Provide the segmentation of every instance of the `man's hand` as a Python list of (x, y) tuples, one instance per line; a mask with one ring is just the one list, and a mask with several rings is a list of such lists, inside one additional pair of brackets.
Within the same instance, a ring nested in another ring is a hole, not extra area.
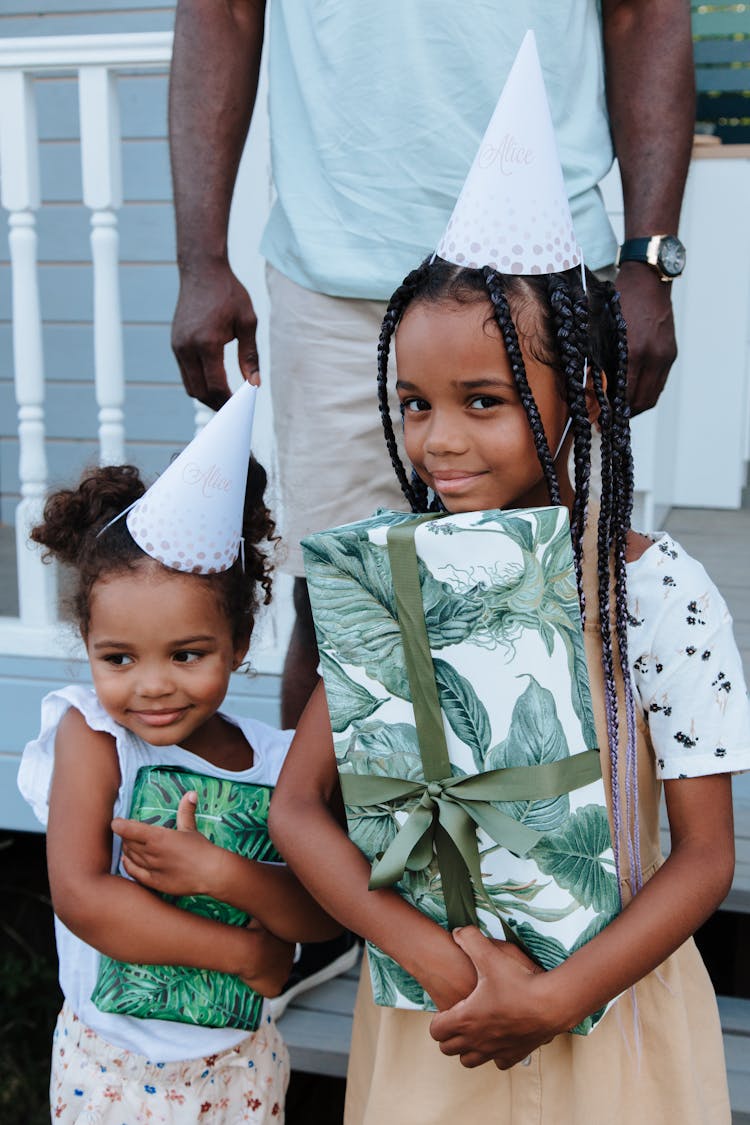
[(615, 283), (620, 295), (623, 314), (627, 325), (628, 353), (628, 385), (631, 413), (635, 415), (651, 408), (655, 405), (666, 382), (668, 374), (677, 354), (674, 321), (671, 300), (671, 283), (662, 282), (651, 266), (640, 262), (626, 262), (621, 266)]
[(454, 938), (473, 963), (477, 973), (477, 986), (467, 997), (448, 1010), (437, 1014), (431, 1022), (430, 1032), (444, 1054), (460, 1056), (463, 1065), (470, 1068), (479, 1066), (492, 1059), (499, 1069), (508, 1069), (526, 1057), (537, 1047), (553, 1038), (557, 1030), (551, 1023), (540, 985), (546, 976), (519, 948), (507, 942), (495, 942), (483, 936), (476, 927), (466, 927), (454, 932)]
[(224, 345), (236, 338), (238, 345), (238, 362), (244, 379), (257, 385), (260, 381), (256, 336), (257, 319), (250, 296), (228, 265), (206, 265), (199, 271), (183, 269), (179, 297), (172, 328), (172, 345), (187, 393), (211, 408), (218, 410), (230, 396), (224, 364)]
[[(690, 7), (684, 0), (601, 0), (607, 101), (612, 136), (622, 182), (624, 213), (624, 239), (678, 232), (681, 203), (690, 160), (695, 116), (695, 86)], [(655, 270), (645, 263), (630, 262), (622, 264), (615, 284), (621, 293), (624, 317), (628, 325), (629, 365), (629, 396), (632, 414), (640, 413), (656, 404), (676, 354), (670, 283), (661, 282)], [(669, 67), (661, 65), (664, 58), (669, 58)]]
[(264, 30), (265, 3), (261, 0), (177, 0), (169, 91), (169, 133), (180, 293), (172, 330), (172, 343), (187, 393), (216, 410), (230, 397), (223, 357), (224, 346), (236, 337), (240, 370), (246, 381), (259, 383), (255, 313), (249, 295), (230, 269), (227, 249), (229, 214), (238, 169), (255, 102)]

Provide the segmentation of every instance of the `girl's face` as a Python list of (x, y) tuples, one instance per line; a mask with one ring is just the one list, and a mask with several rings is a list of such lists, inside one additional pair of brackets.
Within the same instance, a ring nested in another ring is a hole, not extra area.
[(146, 563), (131, 571), (100, 579), (91, 590), (89, 628), (86, 643), (96, 693), (104, 708), (116, 721), (153, 746), (177, 744), (195, 750), (196, 732), (214, 715), (225, 697), (230, 674), (242, 661), (245, 646), (238, 647), (217, 597), (207, 584), (191, 576)]
[[(397, 389), (402, 407), (406, 453), (421, 479), (438, 494), (447, 510), (453, 512), (549, 505), (550, 499), (528, 421), (517, 390), (500, 332), (491, 315), (490, 301), (467, 303), (414, 304), (408, 308), (396, 332)], [(552, 455), (557, 450), (568, 416), (567, 405), (558, 391), (554, 372), (530, 355), (521, 342), (528, 382), (537, 405)], [(572, 504), (573, 492), (566, 468), (569, 438), (555, 461), (563, 504)]]

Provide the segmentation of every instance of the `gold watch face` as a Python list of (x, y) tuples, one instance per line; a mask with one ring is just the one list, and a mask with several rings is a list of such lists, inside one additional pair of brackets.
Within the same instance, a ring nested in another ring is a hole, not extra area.
[(680, 276), (684, 269), (686, 258), (685, 248), (679, 239), (673, 236), (666, 236), (661, 240), (657, 257), (658, 264), (663, 273), (670, 277)]

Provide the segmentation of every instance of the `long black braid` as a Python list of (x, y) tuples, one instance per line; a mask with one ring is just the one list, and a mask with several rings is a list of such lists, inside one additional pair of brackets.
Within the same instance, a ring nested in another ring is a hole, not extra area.
[(552, 322), (556, 332), (558, 350), (562, 363), (565, 393), (570, 413), (573, 434), (574, 480), (575, 496), (571, 518), (571, 525), (582, 617), (585, 623), (585, 597), (581, 573), (581, 546), (587, 517), (591, 460), (591, 429), (586, 402), (585, 383), (588, 375), (588, 305), (582, 294), (573, 304), (569, 290), (556, 274), (546, 276)]
[(617, 359), (616, 373), (609, 393), (612, 404), (612, 446), (613, 480), (617, 485), (617, 491), (613, 493), (612, 534), (615, 556), (615, 582), (616, 628), (620, 662), (625, 688), (625, 702), (627, 718), (627, 741), (625, 771), (627, 838), (633, 852), (629, 857), (635, 892), (642, 886), (642, 873), (639, 860), (640, 848), (637, 777), (637, 751), (635, 735), (635, 708), (627, 659), (627, 626), (628, 616), (625, 544), (632, 514), (634, 479), (629, 424), (630, 411), (627, 396), (627, 369), (628, 365), (627, 332), (617, 292), (612, 287), (608, 294), (608, 309), (616, 329)]
[(500, 330), (521, 401), (525, 411), (534, 440), (538, 458), (544, 474), (551, 504), (560, 504), (559, 484), (553, 461), (537, 406), (527, 380), (525, 366), (517, 334), (506, 295), (499, 283), (500, 275), (490, 268), (486, 266), (483, 271), (487, 292), (493, 305), (495, 319)]
[(427, 278), (428, 262), (423, 262), (421, 266), (409, 274), (391, 297), (381, 327), (378, 345), (378, 373), (377, 380), (379, 409), (388, 452), (403, 493), (413, 512), (427, 510), (428, 489), (414, 473), (410, 479), (400, 458), (393, 426), (388, 396), (387, 369), (391, 340), (403, 313), (417, 291)]
[[(611, 620), (611, 581), (610, 560), (612, 555), (613, 529), (612, 511), (613, 502), (612, 419), (612, 412), (601, 371), (596, 369), (591, 372), (592, 383), (600, 410), (599, 420), (601, 440), (601, 492), (599, 518), (597, 528), (598, 597), (602, 650), (602, 661), (605, 683), (605, 711), (609, 746), (613, 820), (615, 835), (615, 859), (619, 880), (621, 871), (619, 844), (621, 839), (621, 806), (619, 777), (618, 708), (614, 676), (614, 653)], [(602, 560), (607, 560), (607, 565), (602, 565)]]
[[(381, 331), (378, 352), (378, 397), (388, 451), (405, 496), (413, 511), (428, 511), (429, 493), (422, 482), (409, 477), (398, 453), (388, 402), (387, 367), (391, 340), (410, 303), (472, 303), (489, 299), (493, 318), (500, 332), (529, 423), (552, 505), (561, 502), (554, 462), (528, 382), (516, 325), (519, 313), (533, 310), (533, 332), (523, 332), (524, 347), (539, 361), (554, 368), (570, 412), (573, 440), (575, 498), (570, 521), (581, 612), (585, 614), (582, 574), (583, 536), (587, 520), (591, 458), (591, 429), (584, 386), (584, 370), (600, 406), (602, 493), (597, 531), (598, 602), (605, 687), (605, 709), (611, 770), (615, 863), (621, 880), (620, 843), (624, 834), (634, 890), (642, 885), (638, 830), (635, 711), (627, 654), (627, 603), (625, 555), (633, 498), (633, 475), (627, 400), (627, 349), (625, 325), (614, 287), (587, 274), (586, 292), (578, 269), (545, 276), (517, 276), (455, 266), (435, 257), (408, 275), (390, 300)], [(623, 682), (627, 736), (625, 759), (625, 826), (621, 814), (618, 739), (618, 704), (615, 674), (615, 637)], [(614, 560), (614, 631), (611, 618), (611, 566)]]

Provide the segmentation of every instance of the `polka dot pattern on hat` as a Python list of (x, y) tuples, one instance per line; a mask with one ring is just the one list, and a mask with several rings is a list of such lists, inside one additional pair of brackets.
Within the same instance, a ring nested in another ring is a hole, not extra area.
[(127, 514), (126, 521), (132, 537), (144, 552), (169, 568), (188, 573), (208, 574), (227, 570), (234, 564), (240, 552), (244, 503), (256, 389), (245, 383), (171, 464)]
[(530, 275), (563, 271), (581, 264), (582, 256), (573, 227), (568, 198), (557, 152), (555, 137), (533, 33), (529, 32), (525, 37), (436, 252), (440, 258), (463, 267), (478, 268), (489, 266), (503, 273)]

